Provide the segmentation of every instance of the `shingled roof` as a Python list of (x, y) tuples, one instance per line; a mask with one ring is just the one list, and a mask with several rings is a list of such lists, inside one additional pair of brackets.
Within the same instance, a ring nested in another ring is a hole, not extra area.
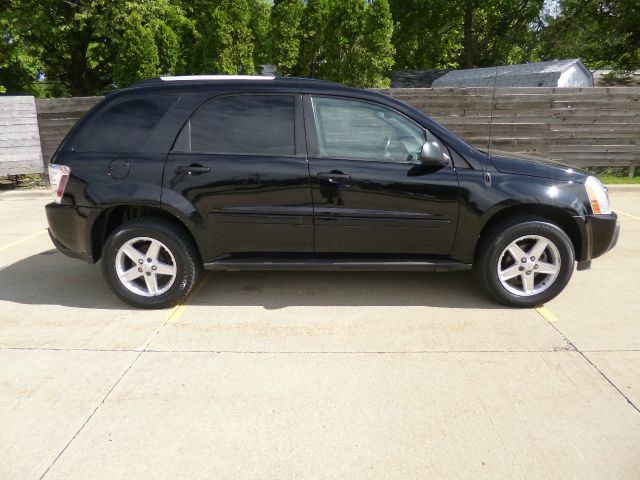
[(490, 87), (494, 86), (503, 87), (557, 87), (564, 73), (572, 71), (583, 78), (583, 86), (593, 86), (593, 77), (589, 71), (579, 59), (570, 59), (534, 63), (459, 70), (396, 71), (392, 75), (392, 87), (403, 87), (407, 88), (416, 87)]

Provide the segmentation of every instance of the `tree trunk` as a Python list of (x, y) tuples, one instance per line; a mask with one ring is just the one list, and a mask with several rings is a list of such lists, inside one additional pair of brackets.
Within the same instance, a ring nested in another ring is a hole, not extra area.
[(474, 64), (474, 52), (473, 29), (473, 17), (474, 9), (473, 0), (465, 0), (464, 21), (463, 56), (464, 68), (473, 68)]

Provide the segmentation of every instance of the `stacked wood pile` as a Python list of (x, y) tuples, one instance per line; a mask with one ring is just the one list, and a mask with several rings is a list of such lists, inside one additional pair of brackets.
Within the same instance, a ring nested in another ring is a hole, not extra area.
[(29, 173), (42, 173), (43, 167), (34, 98), (30, 96), (0, 96), (0, 177), (4, 177)]

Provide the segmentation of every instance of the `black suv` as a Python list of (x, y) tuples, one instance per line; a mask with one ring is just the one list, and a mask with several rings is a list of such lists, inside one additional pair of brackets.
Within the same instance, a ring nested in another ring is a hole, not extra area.
[(195, 285), (203, 269), (465, 270), (473, 266), (480, 284), (499, 301), (516, 307), (536, 306), (556, 296), (568, 283), (576, 261), (580, 271), (615, 245), (619, 230), (617, 216), (610, 211), (607, 190), (595, 177), (565, 166), (493, 155), (477, 150), (414, 108), (384, 95), (315, 80), (259, 77), (195, 76), (154, 78), (108, 95), (70, 131), (52, 158), (49, 173), (56, 200), (46, 206), (51, 238), (61, 252), (93, 263), (101, 259), (104, 275), (116, 295), (133, 306), (159, 308), (179, 303)]

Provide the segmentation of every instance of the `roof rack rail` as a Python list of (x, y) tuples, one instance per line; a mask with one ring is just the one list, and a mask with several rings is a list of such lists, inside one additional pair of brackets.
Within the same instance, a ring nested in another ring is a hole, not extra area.
[(163, 81), (204, 81), (227, 80), (273, 80), (277, 77), (273, 76), (245, 75), (184, 75), (180, 76), (168, 76), (158, 77)]
[(222, 81), (226, 81), (245, 80), (249, 81), (260, 80), (274, 80), (277, 78), (273, 76), (245, 75), (181, 75), (179, 76), (165, 76), (146, 79), (136, 83), (133, 87), (160, 85), (170, 82), (199, 82)]

